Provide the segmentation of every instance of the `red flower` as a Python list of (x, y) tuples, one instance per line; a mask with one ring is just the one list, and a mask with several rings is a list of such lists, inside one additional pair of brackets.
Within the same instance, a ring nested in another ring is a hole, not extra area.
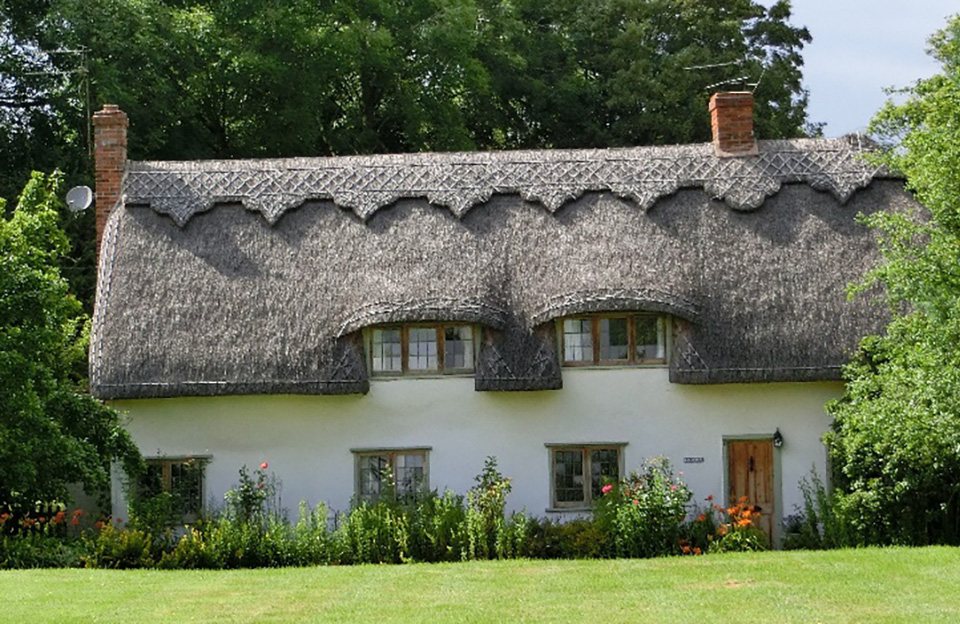
[(122, 518), (117, 517), (115, 521), (118, 525), (119, 524), (123, 522)]
[(75, 516), (70, 520), (70, 524), (73, 525), (78, 525), (80, 521), (79, 518), (80, 517)]
[(73, 513), (72, 515), (75, 517), (81, 516), (83, 514), (83, 510), (81, 509), (76, 509)]
[(269, 465), (268, 462), (264, 462), (260, 465), (260, 469), (262, 470), (266, 470), (267, 469)]
[(41, 523), (46, 522), (46, 517), (42, 516), (37, 520)]
[(102, 521), (96, 521), (93, 526), (96, 530), (100, 530), (102, 529), (104, 525)]
[(699, 547), (694, 547), (693, 551), (695, 555), (699, 555), (703, 553)]
[(639, 505), (639, 500), (635, 499), (633, 501), (634, 506), (635, 505)]
[(713, 495), (711, 494), (712, 495), (708, 495), (705, 500), (709, 502), (713, 500)]
[(609, 492), (613, 489), (613, 486), (609, 484), (602, 486), (602, 492), (603, 494), (607, 494)]
[(706, 520), (706, 515), (704, 514), (700, 514), (697, 518), (696, 522), (705, 522)]

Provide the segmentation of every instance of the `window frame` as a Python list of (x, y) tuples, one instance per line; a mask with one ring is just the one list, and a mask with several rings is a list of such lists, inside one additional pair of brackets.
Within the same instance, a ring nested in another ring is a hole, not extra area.
[[(192, 524), (203, 516), (207, 477), (206, 476), (206, 468), (211, 459), (210, 455), (183, 455), (179, 456), (163, 456), (145, 457), (144, 461), (148, 471), (151, 466), (159, 466), (161, 470), (160, 493), (180, 494), (174, 491), (173, 484), (173, 466), (178, 465), (195, 467), (199, 472), (199, 483), (197, 489), (197, 498), (195, 502), (195, 511), (192, 510), (193, 505), (188, 505), (186, 501), (182, 501), (184, 509), (181, 515), (181, 522), (185, 524)], [(137, 487), (144, 487), (141, 483)]]
[[(605, 312), (603, 313), (577, 314), (558, 318), (557, 326), (561, 363), (562, 367), (610, 367), (617, 366), (658, 367), (667, 366), (670, 342), (670, 327), (668, 315), (639, 312)], [(566, 360), (566, 341), (563, 323), (568, 320), (586, 320), (591, 322), (591, 335), (593, 358), (589, 361)], [(602, 346), (600, 342), (601, 330), (601, 322), (605, 319), (626, 319), (628, 339), (627, 350), (627, 359), (606, 360), (601, 358)], [(636, 354), (637, 343), (636, 338), (637, 333), (635, 318), (655, 318), (659, 324), (658, 331), (662, 336), (663, 358), (637, 359)]]
[[(363, 501), (376, 501), (380, 497), (379, 492), (375, 495), (361, 493), (362, 476), (361, 471), (362, 457), (381, 456), (386, 456), (394, 481), (393, 486), (396, 493), (396, 473), (394, 469), (396, 455), (421, 455), (423, 459), (423, 477), (417, 491), (413, 492), (413, 496), (419, 496), (430, 491), (430, 478), (429, 457), (432, 446), (416, 446), (411, 447), (354, 448), (350, 449), (354, 459), (354, 498)], [(382, 484), (378, 489), (382, 490)]]
[[(550, 512), (591, 511), (596, 505), (597, 501), (593, 500), (592, 485), (592, 468), (590, 462), (590, 455), (592, 451), (603, 450), (612, 450), (617, 452), (617, 467), (618, 473), (617, 480), (622, 479), (625, 473), (624, 452), (627, 442), (593, 442), (591, 443), (548, 443), (544, 445), (548, 450), (548, 466), (550, 478), (550, 507), (546, 510)], [(583, 501), (558, 501), (556, 477), (556, 452), (581, 452), (584, 496)]]
[[(476, 324), (464, 322), (415, 322), (413, 323), (396, 323), (371, 326), (365, 331), (366, 363), (371, 378), (423, 377), (471, 375), (475, 373), (479, 351), (480, 333)], [(374, 333), (378, 330), (399, 330), (401, 347), (401, 371), (374, 371), (373, 365), (374, 353), (373, 347)], [(427, 328), (436, 330), (437, 346), (437, 369), (411, 369), (409, 365), (410, 348), (409, 331), (415, 328)], [(444, 333), (445, 328), (469, 327), (471, 335), (471, 352), (473, 365), (468, 368), (446, 368), (446, 339)]]

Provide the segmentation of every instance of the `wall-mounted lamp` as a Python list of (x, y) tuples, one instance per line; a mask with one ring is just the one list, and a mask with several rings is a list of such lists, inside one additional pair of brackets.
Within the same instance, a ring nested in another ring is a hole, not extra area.
[(777, 428), (773, 436), (773, 443), (774, 447), (779, 448), (783, 446), (784, 439), (778, 428)]

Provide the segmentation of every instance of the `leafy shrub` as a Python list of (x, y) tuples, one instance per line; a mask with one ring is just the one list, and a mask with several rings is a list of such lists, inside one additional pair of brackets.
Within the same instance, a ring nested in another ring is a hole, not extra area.
[(500, 473), (497, 467), (496, 457), (490, 456), (486, 458), (483, 470), (475, 479), (478, 484), (471, 488), (467, 498), (466, 525), (467, 541), (464, 559), (491, 559), (505, 556), (510, 542), (506, 535), (508, 529), (506, 520), (504, 516), (507, 496), (512, 489), (511, 480)]
[(382, 498), (376, 502), (362, 501), (356, 504), (350, 512), (344, 516), (337, 532), (338, 541), (340, 546), (340, 560), (344, 563), (399, 563), (408, 560), (409, 552), (410, 529), (408, 517), (402, 510), (397, 502)]
[(806, 549), (810, 550), (836, 548), (852, 545), (856, 541), (851, 539), (848, 526), (840, 512), (840, 506), (836, 496), (828, 491), (816, 471), (812, 469), (810, 475), (802, 479), (799, 485), (804, 501), (802, 512), (787, 518), (784, 523), (784, 531), (783, 548), (788, 550), (797, 549)]
[[(546, 558), (579, 559), (592, 559), (606, 556), (610, 548), (608, 544), (609, 535), (600, 527), (599, 523), (592, 520), (582, 519), (577, 519), (567, 522), (548, 522), (543, 523), (545, 547), (539, 556)], [(524, 553), (527, 557), (532, 555)]]
[(148, 568), (154, 566), (153, 546), (154, 542), (153, 537), (143, 531), (135, 529), (123, 529), (107, 521), (102, 526), (92, 541), (91, 552), (82, 558), (84, 565), (89, 568), (129, 569), (134, 568)]
[(410, 529), (409, 542), (411, 559), (432, 562), (461, 560), (467, 543), (465, 525), (467, 512), (464, 503), (463, 497), (447, 490), (441, 496), (434, 492), (420, 496), (409, 511), (409, 525)]
[(692, 494), (684, 483), (674, 477), (669, 461), (664, 458), (655, 458), (644, 462), (639, 471), (635, 471), (618, 483), (605, 485), (595, 513), (595, 520), (599, 529), (607, 534), (606, 548), (608, 556), (625, 557), (653, 557), (679, 553), (682, 526)]

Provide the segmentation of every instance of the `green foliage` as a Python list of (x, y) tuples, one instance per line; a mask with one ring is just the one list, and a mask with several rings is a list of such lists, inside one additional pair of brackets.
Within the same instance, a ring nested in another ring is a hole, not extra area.
[(754, 506), (750, 505), (746, 497), (742, 497), (729, 508), (723, 508), (714, 504), (713, 509), (722, 516), (716, 528), (716, 532), (709, 545), (707, 552), (713, 553), (732, 552), (749, 552), (767, 550), (770, 546), (769, 541), (766, 534), (753, 524), (753, 518), (758, 516), (759, 512)]
[(960, 348), (960, 263), (956, 262), (960, 241), (960, 17), (956, 17), (930, 40), (932, 54), (942, 63), (943, 72), (905, 91), (910, 96), (903, 105), (887, 104), (873, 121), (872, 130), (891, 147), (882, 155), (881, 162), (906, 174), (909, 187), (928, 211), (924, 213), (877, 213), (866, 222), (878, 232), (882, 261), (854, 291), (858, 292), (878, 287), (885, 291), (892, 318), (883, 335), (865, 338), (856, 359), (846, 367), (846, 395), (827, 406), (835, 422), (827, 438), (833, 467), (838, 509), (859, 544), (899, 544), (960, 543)]
[(127, 569), (153, 567), (155, 562), (154, 555), (154, 538), (142, 530), (121, 528), (107, 521), (92, 540), (90, 553), (81, 557), (85, 567), (92, 568)]
[(466, 517), (467, 547), (465, 558), (474, 559), (503, 558), (509, 553), (511, 541), (509, 537), (510, 531), (505, 515), (506, 498), (512, 488), (511, 480), (500, 473), (497, 467), (496, 457), (490, 456), (486, 458), (483, 470), (475, 479), (477, 484), (468, 492)]
[(619, 557), (654, 557), (677, 553), (680, 547), (681, 529), (692, 494), (682, 481), (674, 477), (669, 461), (664, 458), (655, 458), (644, 462), (639, 471), (633, 472), (618, 483), (605, 485), (595, 512), (595, 521), (608, 536), (609, 555)]
[(105, 495), (109, 488), (110, 462), (117, 460), (133, 475), (143, 469), (139, 452), (122, 426), (119, 413), (85, 394), (86, 356), (89, 321), (61, 274), (59, 264), (69, 247), (58, 213), (61, 176), (35, 173), (21, 194), (16, 208), (8, 217), (0, 218), (0, 397), (0, 506), (28, 510), (38, 501), (68, 500), (67, 484), (82, 483), (88, 492)]
[[(86, 172), (87, 86), (92, 106), (116, 102), (132, 117), (131, 156), (141, 159), (259, 157), (531, 147), (581, 147), (697, 141), (707, 138), (706, 85), (745, 75), (762, 80), (757, 90), (759, 130), (768, 139), (800, 134), (806, 121), (806, 95), (801, 84), (801, 49), (811, 38), (806, 29), (789, 25), (790, 3), (781, 0), (769, 8), (750, 0), (599, 0), (588, 3), (571, 0), (413, 0), (403, 3), (368, 0), (346, 3), (293, 0), (277, 4), (250, 0), (53, 0), (24, 7), (0, 3), (0, 73), (14, 78), (0, 83), (0, 101), (18, 101), (23, 107), (0, 108), (0, 168), (20, 185), (26, 167)], [(690, 71), (687, 66), (736, 62), (743, 64)], [(85, 56), (52, 52), (83, 47)]]
[(799, 485), (804, 501), (803, 510), (784, 522), (785, 533), (782, 545), (785, 550), (803, 549), (812, 550), (839, 548), (853, 545), (857, 542), (849, 533), (850, 526), (844, 519), (837, 493), (828, 491), (816, 470), (812, 469), (810, 475), (801, 480)]

